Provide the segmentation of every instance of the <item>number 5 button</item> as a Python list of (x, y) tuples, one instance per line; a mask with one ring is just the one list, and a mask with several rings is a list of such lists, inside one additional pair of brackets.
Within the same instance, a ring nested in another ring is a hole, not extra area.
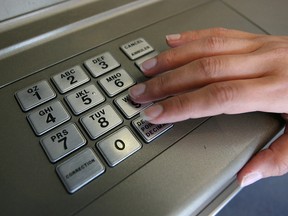
[(113, 167), (137, 151), (141, 148), (141, 145), (139, 141), (138, 141), (127, 127), (123, 127), (123, 128), (111, 135), (104, 139), (100, 141), (96, 144), (98, 148), (103, 155), (109, 165)]

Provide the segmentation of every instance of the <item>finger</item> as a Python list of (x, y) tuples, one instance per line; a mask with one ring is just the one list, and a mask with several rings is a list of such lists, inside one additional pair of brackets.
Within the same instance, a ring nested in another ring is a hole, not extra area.
[(179, 34), (175, 34), (167, 35), (166, 38), (167, 44), (171, 47), (175, 47), (183, 45), (196, 40), (202, 39), (208, 37), (225, 37), (247, 39), (252, 39), (257, 37), (260, 35), (232, 29), (220, 28), (211, 28), (209, 29), (197, 30), (184, 32)]
[(278, 81), (273, 80), (273, 77), (262, 78), (243, 80), (237, 80), (214, 83), (194, 91), (174, 96), (159, 102), (145, 110), (141, 115), (148, 121), (155, 124), (176, 122), (192, 118), (197, 118), (217, 115), (220, 114), (235, 114), (256, 111), (277, 111), (278, 108), (283, 110), (283, 106), (285, 106), (285, 102), (288, 98), (284, 93), (280, 95), (281, 99), (272, 99), (279, 90), (274, 86), (278, 86)]
[(195, 89), (214, 82), (219, 82), (228, 80), (243, 79), (247, 79), (259, 77), (268, 71), (273, 70), (271, 62), (274, 60), (267, 55), (253, 54), (247, 55), (232, 55), (226, 56), (226, 55), (203, 58), (192, 62), (174, 70), (153, 78), (146, 82), (132, 87), (129, 91), (130, 96), (135, 102), (144, 103), (161, 99), (166, 97)]
[(251, 184), (263, 178), (274, 176), (279, 176), (284, 174), (288, 172), (288, 139), (287, 128), (285, 133), (274, 142), (269, 148), (258, 153), (246, 164), (238, 174), (237, 177), (239, 184), (243, 187)]
[(195, 41), (191, 42), (184, 46), (177, 47), (173, 49), (170, 49), (161, 53), (157, 56), (142, 63), (141, 68), (143, 72), (146, 76), (152, 76), (165, 71), (171, 70), (184, 65), (192, 61), (205, 57), (213, 56), (217, 55), (234, 54), (240, 54), (253, 52), (262, 46), (262, 42), (245, 39), (240, 39), (221, 37), (208, 37), (200, 40)]

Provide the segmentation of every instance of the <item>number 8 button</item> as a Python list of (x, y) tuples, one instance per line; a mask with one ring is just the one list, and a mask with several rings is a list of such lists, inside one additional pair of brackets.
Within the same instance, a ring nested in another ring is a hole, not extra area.
[(81, 118), (80, 121), (83, 126), (86, 130), (92, 139), (96, 139), (105, 133), (109, 131), (122, 123), (122, 119), (119, 116), (110, 105), (105, 105), (104, 107), (97, 109), (94, 111), (89, 113)]

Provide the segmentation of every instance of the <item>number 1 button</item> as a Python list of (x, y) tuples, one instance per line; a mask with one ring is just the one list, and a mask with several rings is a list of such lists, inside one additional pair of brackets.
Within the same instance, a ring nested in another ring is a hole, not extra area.
[(113, 167), (137, 151), (141, 148), (141, 145), (139, 141), (138, 141), (127, 127), (123, 127), (123, 128), (113, 134), (102, 140), (97, 143), (97, 146), (100, 151), (103, 155), (109, 165)]

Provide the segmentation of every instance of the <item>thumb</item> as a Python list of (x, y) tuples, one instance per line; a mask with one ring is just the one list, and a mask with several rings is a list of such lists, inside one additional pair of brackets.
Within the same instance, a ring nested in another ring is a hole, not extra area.
[(241, 187), (244, 187), (253, 183), (263, 178), (274, 176), (278, 176), (286, 174), (288, 171), (288, 135), (287, 124), (284, 134), (280, 136), (277, 140), (273, 142), (269, 148), (261, 151), (254, 156), (240, 171), (237, 176), (238, 181)]

